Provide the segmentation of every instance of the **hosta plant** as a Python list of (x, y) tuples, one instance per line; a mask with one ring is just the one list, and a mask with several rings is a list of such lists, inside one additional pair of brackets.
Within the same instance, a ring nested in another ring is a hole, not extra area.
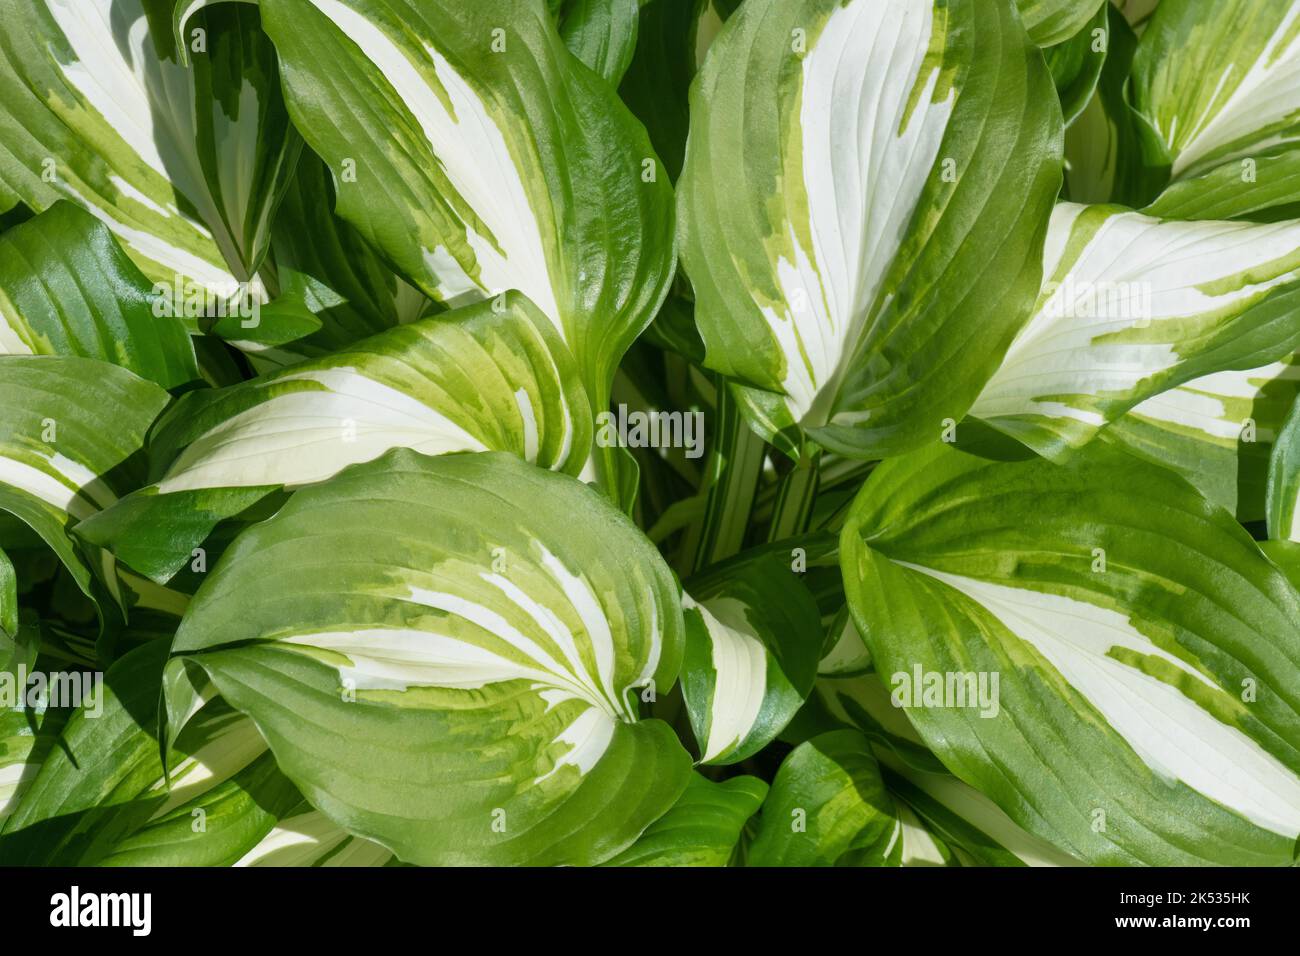
[(32, 865), (1292, 865), (1300, 829), (1300, 3), (1274, 0), (179, 0), (0, 0), (0, 863)]

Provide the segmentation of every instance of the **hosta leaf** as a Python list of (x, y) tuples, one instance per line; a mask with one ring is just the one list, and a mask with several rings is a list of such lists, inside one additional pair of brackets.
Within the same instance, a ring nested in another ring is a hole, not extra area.
[(1267, 517), (1269, 536), (1274, 539), (1300, 542), (1300, 401), (1296, 401), (1274, 444), (1268, 476), (1267, 493)]
[(1043, 289), (1033, 313), (969, 412), (1047, 456), (1058, 457), (1087, 442), (1104, 426), (1146, 399), (1178, 384), (1216, 371), (1253, 368), (1291, 355), (1300, 344), (1300, 325), (1293, 320), (1300, 283), (1300, 221), (1269, 224), (1162, 221), (1113, 206), (1083, 206), (1063, 202), (1053, 211), (1045, 253)]
[[(1128, 80), (1138, 40), (1122, 14), (1110, 4), (1106, 4), (1107, 26), (1107, 49), (1095, 93), (1065, 132), (1065, 187), (1067, 199), (1084, 203), (1118, 203), (1139, 208), (1154, 199), (1168, 179), (1168, 157), (1147, 128), (1146, 121), (1129, 105)], [(1212, 219), (1227, 218), (1208, 211), (1188, 216), (1169, 214), (1169, 218)]]
[[(900, 707), (893, 706), (889, 690), (878, 676), (873, 674), (851, 679), (819, 680), (815, 697), (841, 724), (861, 729), (872, 742), (872, 751), (880, 763), (886, 788), (896, 800), (902, 821), (905, 802), (923, 819), (926, 829), (956, 850), (960, 860), (986, 866), (1071, 866), (1080, 862), (1021, 828), (984, 794), (958, 779), (931, 755)], [(904, 866), (908, 850), (909, 832), (903, 828)]]
[(1063, 466), (1046, 461), (992, 462), (938, 446), (879, 466), (858, 496), (840, 544), (849, 601), (879, 673), (905, 678), (895, 689), (918, 733), (955, 775), (982, 791), (1021, 826), (1081, 860), (1103, 864), (1289, 864), (1300, 820), (1300, 597), (1229, 514), (1210, 505), (1174, 474), (1097, 446)]
[[(220, 3), (202, 11), (190, 20), (187, 41), (182, 48), (193, 78), (195, 110), (194, 148), (205, 188), (197, 190), (202, 218), (208, 223), (226, 259), (242, 277), (254, 274), (270, 247), (272, 220), (285, 188), (295, 172), (303, 141), (289, 120), (280, 86), (275, 49), (261, 29), (259, 10), (247, 3)], [(167, 47), (169, 0), (146, 0), (158, 48)], [(205, 49), (196, 49), (195, 30), (205, 31)]]
[(697, 317), (711, 367), (752, 387), (743, 394), (754, 429), (794, 454), (796, 424), (827, 449), (858, 457), (881, 457), (917, 444), (965, 412), (1031, 305), (1039, 279), (1038, 254), (1048, 211), (1060, 185), (1061, 118), (1048, 71), (1008, 5), (972, 2), (920, 3), (903, 0), (747, 0), (723, 27), (692, 90), (691, 136), (679, 189), (683, 260), (696, 292)]
[(577, 474), (591, 444), (591, 414), (571, 357), (547, 320), (521, 294), (509, 293), (484, 303), (385, 331), (352, 347), (226, 389), (188, 393), (158, 425), (151, 446), (157, 480), (77, 530), (85, 539), (110, 548), (137, 571), (164, 582), (184, 563), (217, 522), (243, 511), (274, 488), (322, 482), (349, 465), (372, 460), (392, 448), (408, 447), (427, 454), (504, 449), (546, 467)]
[(1084, 108), (1093, 95), (1105, 61), (1108, 44), (1108, 18), (1109, 4), (1103, 3), (1098, 6), (1093, 17), (1082, 25), (1074, 35), (1045, 48), (1043, 54), (1058, 91), (1067, 128)]
[(168, 27), (171, 0), (5, 0), (0, 10), (7, 21), (27, 24), (23, 31), (9, 32), (0, 48), (0, 115), (6, 149), (0, 160), (0, 184), (34, 211), (44, 210), (61, 197), (79, 203), (108, 225), (147, 275), (169, 284), (178, 276), (221, 292), (232, 291), (237, 280), (249, 280), (264, 244), (276, 193), (291, 162), (297, 138), (286, 122), (274, 71), (274, 52), (257, 30), (257, 11), (240, 3), (215, 10), (206, 25), (206, 53), (195, 55), (192, 69), (181, 66)]
[[(288, 821), (280, 820), (302, 804), (301, 794), (281, 772), (270, 754), (263, 754), (217, 785), (167, 812), (155, 811), (155, 818), (117, 843), (95, 863), (101, 866), (159, 866), (234, 865), (256, 850)], [(340, 839), (348, 836), (340, 831)]]
[(569, 49), (583, 62), (616, 87), (627, 69), (636, 46), (641, 0), (566, 0), (561, 5), (558, 24), (560, 33)]
[(106, 361), (128, 369), (169, 389), (197, 379), (199, 374), (189, 334), (180, 320), (154, 315), (153, 286), (122, 251), (107, 228), (81, 208), (60, 200), (40, 215), (0, 235), (0, 354), (74, 355)]
[(250, 364), (280, 346), (292, 344), (320, 330), (324, 325), (307, 306), (303, 298), (297, 294), (290, 294), (263, 305), (252, 315), (243, 315), (238, 312), (228, 312), (223, 316), (202, 318), (199, 323), (203, 331), (249, 353)]
[(834, 620), (830, 629), (831, 638), (830, 647), (819, 660), (817, 670), (818, 676), (847, 677), (865, 673), (870, 669), (870, 655), (850, 616), (846, 605)]
[(1147, 25), (1133, 63), (1132, 94), (1134, 107), (1145, 116), (1171, 159), (1174, 179), (1197, 175), (1229, 161), (1236, 161), (1284, 146), (1300, 145), (1300, 123), (1293, 104), (1300, 93), (1300, 8), (1291, 3), (1227, 0), (1209, 5), (1195, 0), (1163, 0)]
[(808, 590), (795, 579), (787, 558), (752, 563), (682, 599), (687, 632), (681, 686), (703, 763), (730, 764), (747, 758), (772, 741), (803, 703), (812, 687), (823, 640), (819, 609)]
[(235, 866), (258, 866), (299, 867), (306, 866), (355, 867), (382, 866), (394, 858), (390, 851), (370, 841), (350, 835), (322, 813), (304, 805), (299, 812), (282, 820), (236, 862)]
[(1016, 0), (1016, 5), (1030, 37), (1041, 46), (1050, 47), (1065, 41), (1074, 36), (1091, 20), (1098, 9), (1106, 4), (1106, 0)]
[(688, 89), (696, 70), (695, 47), (693, 36), (694, 11), (701, 5), (697, 0), (646, 0), (640, 12), (635, 50), (619, 87), (620, 97), (646, 129), (655, 150), (661, 159), (671, 179), (675, 181), (681, 170), (689, 124), (688, 105)]
[(314, 805), (351, 832), (376, 841), (410, 863), (596, 863), (618, 853), (673, 804), (685, 785), (691, 761), (665, 723), (636, 720), (637, 688), (670, 688), (681, 662), (682, 626), (675, 580), (651, 544), (607, 500), (580, 483), (497, 452), (429, 458), (403, 450), (348, 470), (328, 483), (301, 490), (273, 517), (242, 534), (199, 590), (176, 637), (173, 652), (202, 666), (223, 696), (253, 717), (285, 771)]
[(298, 295), (323, 324), (320, 331), (298, 345), (298, 350), (314, 354), (345, 346), (391, 327), (420, 317), (429, 303), (424, 295), (391, 272), (353, 227), (332, 213), (335, 192), (327, 168), (317, 155), (306, 149), (277, 213), (272, 236), (274, 255), (283, 293)]
[(1260, 547), (1271, 561), (1278, 567), (1291, 583), (1294, 588), (1300, 593), (1300, 542), (1273, 539), (1261, 542)]
[(898, 862), (901, 853), (900, 830), (893, 801), (883, 786), (878, 765), (866, 738), (854, 729), (824, 733), (799, 745), (786, 757), (776, 775), (763, 808), (754, 842), (749, 849), (747, 863), (754, 866), (776, 866), (887, 865)]
[(604, 865), (609, 866), (678, 866), (717, 867), (729, 865), (736, 853), (746, 824), (762, 803), (768, 791), (768, 784), (753, 776), (734, 777), (721, 782), (713, 782), (698, 774), (693, 774), (677, 802), (658, 820), (651, 824), (634, 844)]
[[(19, 626), (17, 576), (12, 562), (2, 549), (0, 549), (0, 654), (10, 653), (18, 633)], [(7, 657), (0, 657), (0, 670), (5, 669), (9, 663)]]
[(542, 0), (485, 0), (472, 4), (442, 0), (260, 0), (264, 26), (277, 48), (290, 114), (310, 145), (329, 165), (337, 190), (337, 212), (426, 294), (456, 306), (515, 288), (529, 296), (566, 337), (596, 408), (604, 403), (615, 366), (666, 293), (674, 262), (670, 189), (644, 133), (608, 85), (580, 64), (565, 47)]
[(36, 531), (61, 560), (83, 592), (98, 601), (108, 593), (121, 604), (112, 557), (95, 549), (83, 550), (67, 531), (72, 525), (117, 501), (116, 494), (136, 484), (129, 461), (143, 446), (145, 432), (169, 400), (166, 391), (117, 366), (82, 358), (51, 356), (0, 356), (0, 405), (6, 412), (0, 419), (0, 512), (9, 512)]
[[(252, 846), (273, 826), (276, 801), (284, 811), (302, 800), (282, 778), (274, 785), (275, 767), (265, 756), (266, 746), (250, 720), (217, 699), (201, 709), (184, 730), (170, 759), (170, 779), (164, 775), (156, 732), (159, 680), (167, 652), (166, 641), (153, 641), (125, 655), (103, 675), (101, 688), (87, 694), (47, 752), (0, 830), (0, 862), (11, 865), (92, 865), (109, 861), (120, 849), (125, 855), (115, 863), (205, 865), (230, 864)], [(246, 793), (237, 807), (219, 805), (242, 790)]]
[[(23, 707), (0, 707), (0, 832), (3, 831), (6, 819), (18, 804), (56, 740), (58, 734), (51, 732), (50, 725), (59, 723), (51, 712), (41, 712)], [(0, 666), (0, 679), (13, 679), (16, 672)]]
[(1160, 218), (1181, 219), (1240, 219), (1265, 222), (1300, 217), (1300, 149), (1288, 150), (1282, 149), (1251, 157), (1248, 165), (1228, 162), (1200, 175), (1188, 177), (1171, 184), (1142, 211)]
[(1111, 0), (1111, 4), (1117, 8), (1131, 27), (1140, 33), (1158, 5), (1161, 0)]
[(1265, 490), (1270, 454), (1287, 412), (1300, 394), (1300, 359), (1293, 357), (1250, 370), (1214, 372), (1147, 399), (1101, 432), (1101, 439), (1184, 475), (1209, 501), (1233, 513), (1244, 523), (1265, 518)]

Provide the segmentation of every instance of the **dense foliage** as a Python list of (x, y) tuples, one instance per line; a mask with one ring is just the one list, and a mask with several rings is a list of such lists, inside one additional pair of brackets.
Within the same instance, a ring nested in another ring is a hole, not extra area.
[(0, 863), (50, 865), (1005, 865), (1294, 863), (1300, 818), (1300, 1), (1276, 0), (179, 0), (0, 0)]

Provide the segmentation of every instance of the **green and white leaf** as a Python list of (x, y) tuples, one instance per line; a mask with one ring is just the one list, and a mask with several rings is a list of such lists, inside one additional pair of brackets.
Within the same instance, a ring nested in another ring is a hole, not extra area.
[(749, 866), (864, 866), (897, 865), (902, 855), (902, 831), (893, 801), (881, 781), (880, 770), (866, 737), (854, 729), (825, 732), (799, 745), (784, 760), (775, 777), (760, 816), (757, 832), (747, 856)]
[(715, 783), (697, 773), (692, 775), (679, 800), (664, 815), (649, 826), (633, 845), (603, 865), (608, 866), (671, 866), (722, 867), (733, 863), (742, 852), (743, 835), (747, 824), (763, 802), (769, 788), (765, 782), (753, 776), (734, 777)]
[(394, 858), (390, 851), (368, 840), (350, 835), (324, 814), (304, 804), (299, 812), (282, 820), (242, 857), (233, 865), (243, 867), (366, 867), (383, 866)]
[(385, 846), (404, 861), (418, 864), (597, 863), (619, 853), (671, 806), (686, 785), (691, 761), (666, 723), (637, 720), (637, 695), (672, 687), (681, 661), (682, 625), (675, 580), (649, 541), (601, 495), (577, 481), (498, 452), (430, 458), (402, 449), (299, 492), (272, 518), (243, 532), (199, 590), (173, 644), (174, 653), (203, 667), (223, 696), (254, 719), (284, 771), (315, 806), (347, 830)]
[(284, 172), (291, 168), (296, 135), (285, 122), (270, 49), (256, 29), (256, 12), (242, 4), (213, 13), (207, 54), (189, 70), (179, 63), (169, 28), (171, 0), (3, 0), (0, 16), (27, 27), (9, 37), (0, 56), (0, 125), (5, 131), (5, 151), (0, 160), (0, 191), (39, 213), (62, 197), (82, 206), (106, 224), (148, 277), (171, 285), (177, 276), (226, 295), (252, 276)]
[(830, 633), (834, 635), (832, 645), (818, 663), (817, 673), (819, 677), (847, 677), (859, 675), (869, 671), (871, 664), (870, 654), (849, 613), (846, 605), (831, 624)]
[(1267, 222), (1300, 217), (1300, 149), (1285, 149), (1234, 162), (1225, 163), (1207, 172), (1176, 181), (1163, 190), (1142, 212), (1159, 218), (1180, 219), (1236, 219)]
[(103, 612), (105, 599), (123, 605), (112, 554), (80, 545), (68, 532), (72, 525), (117, 502), (118, 491), (138, 483), (130, 460), (142, 449), (146, 431), (169, 401), (166, 391), (125, 369), (91, 359), (57, 356), (0, 356), (0, 405), (6, 412), (0, 419), (0, 511), (11, 513), (37, 533), (58, 556), (84, 594), (96, 600)]
[(856, 457), (881, 457), (914, 446), (939, 431), (945, 418), (960, 419), (1029, 311), (1039, 280), (1039, 256), (1046, 214), (1060, 186), (1061, 119), (1050, 75), (1009, 5), (973, 2), (919, 3), (906, 0), (748, 0), (725, 22), (692, 89), (690, 142), (678, 192), (682, 256), (694, 288), (708, 366), (742, 383), (748, 414), (757, 432), (797, 456), (801, 429), (827, 449)]
[[(1075, 202), (1095, 204), (1112, 202), (1136, 208), (1153, 201), (1168, 181), (1170, 161), (1144, 120), (1130, 105), (1128, 82), (1138, 40), (1126, 19), (1111, 3), (1107, 5), (1107, 48), (1095, 93), (1065, 132), (1065, 197)], [(1152, 213), (1170, 218), (1208, 219), (1231, 218), (1206, 211), (1191, 215)]]
[(1060, 203), (1053, 212), (1044, 257), (1044, 284), (1033, 313), (969, 412), (1044, 455), (1058, 458), (1093, 439), (1096, 432), (1154, 394), (1213, 372), (1253, 368), (1290, 356), (1300, 344), (1300, 326), (1292, 317), (1300, 296), (1300, 220), (1268, 224), (1162, 221), (1116, 207)]
[(86, 211), (59, 199), (48, 210), (0, 235), (0, 354), (74, 355), (117, 364), (168, 389), (199, 379), (199, 374), (189, 334), (181, 320), (156, 316), (153, 286), (122, 251), (107, 228)]
[(773, 740), (795, 714), (812, 688), (824, 637), (819, 610), (809, 591), (797, 580), (786, 559), (750, 562), (733, 574), (696, 590), (696, 598), (683, 594), (686, 639), (681, 681), (688, 714), (705, 764), (733, 764), (751, 756)]
[[(303, 141), (289, 119), (281, 89), (275, 49), (262, 30), (259, 10), (247, 3), (217, 3), (189, 19), (189, 42), (179, 46), (183, 60), (187, 60), (192, 81), (195, 119), (193, 145), (204, 188), (197, 189), (200, 215), (210, 227), (223, 256), (241, 278), (254, 276), (270, 248), (272, 224), (281, 198), (296, 170)], [(167, 47), (170, 5), (167, 0), (144, 0), (149, 6), (151, 29), (160, 50)], [(196, 49), (194, 30), (205, 30), (205, 50)]]
[[(962, 861), (984, 866), (1077, 866), (1080, 862), (1021, 828), (984, 794), (958, 779), (933, 757), (901, 707), (894, 705), (889, 687), (875, 674), (848, 679), (818, 680), (816, 697), (839, 722), (862, 730), (872, 742), (872, 750), (882, 767), (884, 783), (897, 802), (901, 821), (905, 806), (910, 806), (921, 817), (931, 838), (939, 837)], [(904, 852), (908, 848), (905, 829)]]
[(595, 408), (603, 407), (616, 364), (665, 296), (675, 262), (670, 188), (642, 129), (608, 86), (567, 51), (543, 0), (485, 0), (472, 4), (442, 0), (259, 0), (264, 28), (277, 47), (290, 115), (311, 147), (327, 162), (337, 189), (337, 212), (425, 294), (449, 305), (463, 305), (515, 288), (525, 293), (558, 328), (575, 355)]
[(1128, 24), (1139, 33), (1144, 29), (1146, 23), (1152, 15), (1159, 4), (1161, 0), (1110, 0), (1111, 4), (1120, 11)]
[(1270, 539), (1300, 542), (1300, 400), (1296, 400), (1274, 444), (1268, 475), (1267, 492), (1267, 524)]
[(294, 176), (278, 209), (272, 232), (272, 248), (283, 295), (297, 295), (322, 324), (320, 331), (295, 344), (295, 350), (313, 356), (351, 344), (383, 330), (422, 317), (430, 303), (425, 296), (390, 270), (353, 227), (333, 213), (334, 189), (328, 169), (316, 154), (304, 149)]
[(1300, 7), (1292, 3), (1227, 0), (1211, 4), (1190, 0), (1163, 0), (1145, 27), (1133, 65), (1132, 104), (1146, 119), (1171, 160), (1171, 173), (1175, 180), (1198, 175), (1226, 163), (1300, 146), (1300, 119), (1294, 105), (1300, 93)]
[[(52, 746), (56, 735), (51, 733), (46, 722), (46, 713), (20, 706), (0, 706), (0, 831), (3, 831), (5, 820), (18, 804)], [(25, 694), (26, 688), (18, 688), (15, 670), (0, 667), (0, 681), (12, 682), (4, 686), (6, 694)]]
[(110, 549), (136, 570), (160, 582), (170, 579), (220, 520), (234, 516), (276, 488), (294, 488), (326, 480), (352, 464), (369, 461), (394, 448), (410, 448), (428, 455), (503, 449), (548, 468), (578, 474), (591, 444), (591, 413), (571, 356), (546, 318), (519, 293), (505, 293), (494, 300), (387, 330), (348, 348), (224, 389), (188, 393), (156, 427), (151, 445), (157, 480), (78, 529), (79, 536)]
[[(861, 492), (842, 534), (841, 558), (850, 605), (880, 674), (937, 674), (950, 696), (899, 698), (920, 736), (955, 775), (983, 792), (1020, 826), (1089, 864), (1290, 864), (1300, 818), (1300, 597), (1241, 526), (1172, 473), (1097, 445), (1067, 463), (987, 461), (936, 443), (936, 447), (881, 464)], [(971, 706), (954, 692), (982, 679), (992, 691), (997, 707)]]
[(1278, 362), (1249, 370), (1214, 372), (1147, 399), (1102, 431), (1100, 439), (1181, 474), (1209, 501), (1235, 514), (1242, 523), (1265, 518), (1265, 492), (1270, 454), (1288, 411), (1300, 395), (1300, 360), (1294, 355)]
[[(50, 742), (0, 829), (0, 861), (10, 865), (94, 865), (104, 863), (143, 865), (228, 865), (253, 846), (274, 823), (272, 794), (263, 779), (278, 776), (273, 762), (265, 760), (266, 745), (250, 720), (217, 699), (204, 706), (187, 725), (170, 757), (170, 777), (164, 773), (157, 736), (158, 682), (167, 649), (165, 641), (153, 641), (124, 656), (107, 673), (83, 677), (83, 702), (63, 727), (56, 743)], [(302, 800), (281, 777), (279, 800), (284, 810)], [(243, 792), (244, 799), (236, 814), (218, 806), (216, 798)], [(291, 803), (283, 804), (286, 787)], [(204, 827), (193, 824), (202, 815)]]

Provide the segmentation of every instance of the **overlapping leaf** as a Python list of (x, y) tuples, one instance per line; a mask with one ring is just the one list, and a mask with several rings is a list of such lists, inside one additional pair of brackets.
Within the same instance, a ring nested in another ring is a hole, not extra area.
[(969, 412), (1043, 454), (1057, 458), (1092, 439), (1099, 429), (1146, 399), (1176, 385), (1218, 371), (1250, 369), (1291, 356), (1300, 344), (1300, 325), (1293, 317), (1300, 291), (1300, 220), (1266, 224), (1164, 221), (1116, 207), (1061, 203), (1053, 210), (1045, 254), (1043, 287), (1033, 313)]
[(801, 429), (825, 447), (857, 457), (880, 457), (918, 444), (964, 413), (1027, 313), (1040, 275), (1038, 257), (1045, 214), (1060, 185), (1061, 116), (1043, 59), (1008, 6), (971, 2), (937, 3), (750, 0), (726, 21), (692, 90), (691, 136), (679, 191), (683, 259), (698, 299), (696, 313), (710, 366), (744, 384), (749, 416), (759, 432), (795, 455)]
[(139, 483), (140, 463), (131, 459), (143, 448), (145, 432), (168, 402), (166, 391), (120, 367), (88, 359), (57, 356), (0, 356), (0, 406), (6, 410), (0, 421), (0, 511), (8, 511), (36, 531), (67, 568), (83, 592), (101, 602), (110, 596), (117, 605), (122, 603), (112, 556), (93, 548), (85, 549), (68, 533), (71, 526), (115, 502), (120, 492)]
[(568, 52), (542, 0), (488, 0), (474, 4), (404, 0), (260, 0), (264, 28), (277, 47), (290, 114), (310, 146), (328, 163), (337, 191), (337, 212), (427, 295), (455, 306), (514, 288), (529, 296), (565, 336), (597, 408), (606, 398), (614, 367), (664, 296), (674, 265), (670, 189), (643, 131), (604, 83)]
[(274, 51), (258, 29), (257, 11), (243, 4), (223, 5), (196, 23), (204, 36), (189, 68), (183, 65), (169, 29), (172, 0), (6, 0), (0, 11), (6, 22), (27, 24), (24, 30), (6, 30), (0, 48), (0, 126), (6, 146), (0, 159), (0, 207), (7, 209), (19, 201), (40, 212), (61, 198), (76, 202), (105, 222), (149, 278), (169, 284), (179, 278), (227, 296), (252, 276), (265, 250), (273, 208), (300, 141), (287, 123), (275, 75)]
[(810, 593), (795, 578), (787, 560), (752, 562), (683, 598), (687, 630), (681, 687), (704, 763), (730, 764), (743, 760), (771, 742), (785, 726), (811, 690), (823, 641), (818, 608)]
[(671, 687), (681, 660), (682, 625), (675, 581), (649, 542), (602, 497), (578, 482), (497, 452), (430, 458), (399, 450), (297, 494), (275, 517), (243, 533), (198, 593), (175, 640), (174, 653), (201, 666), (224, 697), (253, 718), (283, 769), (315, 806), (351, 832), (376, 841), (411, 863), (597, 863), (624, 849), (675, 801), (687, 782), (690, 759), (665, 723), (637, 720), (637, 697)]
[(110, 549), (137, 570), (160, 582), (170, 579), (219, 521), (240, 513), (273, 490), (324, 481), (351, 464), (369, 461), (399, 446), (430, 454), (504, 449), (546, 467), (575, 474), (583, 467), (591, 440), (591, 413), (571, 357), (548, 321), (523, 296), (509, 292), (495, 300), (391, 329), (347, 348), (225, 389), (189, 393), (158, 425), (152, 445), (156, 480), (78, 528), (80, 537)]
[(170, 389), (199, 378), (193, 347), (182, 320), (157, 308), (156, 290), (119, 248), (108, 229), (82, 209), (60, 200), (44, 213), (0, 235), (0, 354), (74, 355), (111, 362)]
[[(1175, 475), (1096, 446), (1070, 463), (987, 461), (941, 446), (881, 465), (864, 488), (844, 529), (841, 554), (851, 607), (879, 673), (937, 675), (936, 696), (913, 694), (903, 701), (912, 724), (949, 769), (995, 801), (1016, 823), (1083, 861), (1112, 864), (1289, 864), (1300, 827), (1300, 682), (1300, 597), (1229, 514), (1210, 505)], [(972, 684), (994, 692), (996, 707), (971, 706)]]

